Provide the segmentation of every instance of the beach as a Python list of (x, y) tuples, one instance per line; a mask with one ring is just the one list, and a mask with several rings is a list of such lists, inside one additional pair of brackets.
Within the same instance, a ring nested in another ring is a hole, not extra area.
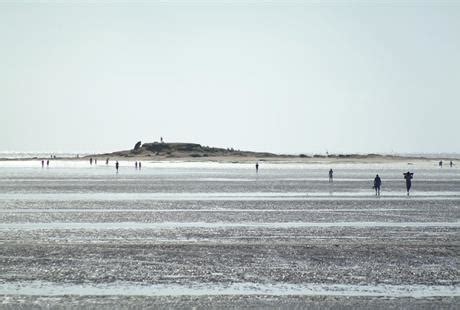
[[(63, 305), (106, 309), (134, 307), (177, 308), (350, 308), (455, 308), (460, 300), (459, 266), (460, 248), (460, 170), (454, 166), (439, 168), (436, 161), (423, 159), (415, 160), (328, 159), (262, 160), (257, 174), (254, 166), (256, 158), (228, 158), (212, 161), (201, 158), (153, 161), (141, 157), (128, 160), (120, 158), (120, 169), (116, 174), (113, 158), (107, 166), (102, 159), (92, 165), (85, 159), (51, 160), (49, 167), (42, 168), (39, 160), (16, 160), (0, 161), (0, 241), (2, 245), (0, 260), (0, 308), (24, 307), (58, 308)], [(410, 196), (406, 196), (403, 175), (407, 170), (414, 172), (413, 189)], [(371, 183), (378, 172), (382, 179), (382, 195), (376, 198)], [(327, 175), (330, 168), (334, 169), (334, 180), (329, 184)], [(142, 169), (135, 169), (134, 161), (142, 160)]]

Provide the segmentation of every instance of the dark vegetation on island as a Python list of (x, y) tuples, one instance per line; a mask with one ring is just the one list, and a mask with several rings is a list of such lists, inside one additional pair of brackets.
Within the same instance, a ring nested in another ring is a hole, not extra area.
[(407, 159), (411, 158), (416, 159), (429, 159), (424, 157), (411, 157), (394, 155), (372, 154), (330, 154), (324, 155), (316, 154), (312, 155), (302, 154), (277, 154), (266, 152), (243, 151), (238, 149), (230, 148), (224, 148), (205, 146), (195, 143), (182, 143), (178, 142), (170, 143), (161, 142), (143, 143), (140, 141), (135, 144), (133, 149), (113, 152), (112, 153), (98, 154), (95, 156), (108, 156), (131, 157), (156, 157), (179, 158), (190, 157), (194, 158), (207, 157), (242, 157), (275, 159), (292, 158), (310, 158), (353, 159)]
[(141, 156), (144, 157), (153, 157), (157, 156), (174, 158), (181, 157), (221, 157), (230, 156), (253, 157), (293, 157), (289, 155), (279, 155), (267, 152), (255, 152), (236, 150), (232, 148), (221, 148), (205, 146), (194, 143), (168, 143), (160, 142), (146, 143), (142, 144), (140, 140), (135, 145), (133, 149), (103, 154), (97, 154), (103, 156), (137, 157)]

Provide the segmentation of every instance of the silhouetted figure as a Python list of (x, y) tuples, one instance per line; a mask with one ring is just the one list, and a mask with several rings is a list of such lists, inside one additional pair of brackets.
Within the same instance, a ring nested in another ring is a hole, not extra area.
[(106, 160), (105, 164), (108, 165), (109, 163), (109, 158), (106, 158)]
[(451, 162), (449, 164), (452, 169), (453, 166), (453, 161), (449, 161)]
[(375, 194), (376, 196), (380, 196), (381, 181), (381, 179), (378, 174), (377, 174), (375, 178), (374, 179), (374, 184)]
[(119, 164), (117, 160), (115, 164), (116, 172), (118, 173), (119, 168)]
[(49, 161), (48, 159), (46, 163), (47, 167), (49, 167)]
[(406, 186), (407, 194), (409, 197), (409, 193), (411, 188), (411, 181), (413, 177), (413, 174), (415, 173), (412, 173), (408, 171), (409, 172), (403, 173), (403, 174), (406, 181)]
[(259, 164), (257, 161), (255, 166), (256, 170), (256, 173), (258, 173), (259, 168)]
[(439, 167), (442, 168), (443, 164), (442, 160), (440, 161), (439, 162)]
[(93, 159), (91, 158), (89, 159), (90, 165), (92, 165)]
[(329, 171), (329, 181), (330, 183), (333, 182), (333, 171), (331, 168)]
[(160, 137), (160, 142), (163, 143), (164, 143), (163, 137)]
[(138, 162), (136, 160), (135, 165), (135, 169), (138, 169)]
[(44, 168), (44, 160), (42, 160), (41, 163), (42, 168)]
[(138, 165), (139, 171), (141, 169), (142, 165), (140, 161), (139, 161)]
[(97, 165), (97, 157), (94, 161), (95, 165)]

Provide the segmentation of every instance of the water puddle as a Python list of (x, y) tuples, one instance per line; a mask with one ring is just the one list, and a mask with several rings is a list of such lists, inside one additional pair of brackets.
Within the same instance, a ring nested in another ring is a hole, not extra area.
[(81, 213), (140, 213), (163, 213), (161, 212), (170, 213), (180, 213), (184, 212), (195, 213), (202, 213), (213, 212), (222, 213), (229, 212), (227, 213), (235, 212), (268, 213), (266, 212), (279, 213), (303, 212), (316, 213), (347, 212), (376, 212), (409, 211), (413, 212), (418, 210), (403, 208), (388, 208), (352, 209), (349, 208), (345, 209), (226, 209), (222, 208), (206, 209), (72, 209), (4, 209), (0, 210), (0, 213)]
[(178, 193), (110, 193), (106, 192), (94, 193), (10, 193), (0, 194), (0, 200), (47, 201), (129, 201), (150, 200), (173, 201), (211, 201), (215, 200), (234, 201), (283, 201), (306, 200), (357, 200), (361, 201), (366, 200), (404, 200), (408, 199), (415, 200), (460, 200), (460, 192), (454, 191), (433, 192), (429, 191), (423, 192), (415, 192), (409, 197), (400, 192), (385, 192), (385, 194), (377, 198), (372, 192), (314, 192), (310, 193), (292, 192), (236, 192), (232, 193), (226, 192), (212, 192), (186, 193), (182, 192)]
[(223, 295), (262, 295), (283, 296), (287, 295), (320, 296), (356, 296), (411, 297), (419, 298), (428, 297), (447, 297), (460, 296), (460, 286), (446, 285), (447, 286), (435, 285), (431, 286), (425, 285), (359, 285), (337, 284), (271, 284), (249, 283), (215, 284), (195, 283), (187, 285), (171, 284), (147, 284), (135, 282), (119, 282), (99, 284), (85, 283), (79, 284), (33, 281), (29, 282), (12, 282), (0, 283), (0, 295), (22, 295), (45, 296), (75, 295), (86, 296), (184, 296)]
[(304, 228), (379, 228), (383, 227), (396, 228), (426, 228), (430, 227), (449, 228), (460, 228), (460, 221), (455, 222), (161, 222), (153, 223), (131, 222), (84, 222), (80, 223), (72, 222), (29, 223), (0, 223), (0, 230), (51, 230), (55, 229), (62, 230), (105, 230), (128, 229), (135, 230), (148, 229), (152, 230), (173, 229), (216, 229), (249, 228), (281, 229)]

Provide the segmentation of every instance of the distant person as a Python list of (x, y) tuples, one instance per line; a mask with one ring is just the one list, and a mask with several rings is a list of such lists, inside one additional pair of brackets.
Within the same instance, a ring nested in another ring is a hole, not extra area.
[(115, 164), (116, 172), (118, 173), (119, 168), (119, 164), (117, 160)]
[(449, 161), (451, 162), (449, 164), (452, 169), (453, 166), (453, 161)]
[(160, 142), (163, 143), (164, 143), (163, 137), (160, 137)]
[(46, 163), (47, 167), (49, 167), (49, 161), (48, 159)]
[(378, 174), (377, 174), (375, 178), (374, 179), (374, 184), (375, 194), (376, 196), (380, 196), (381, 181), (381, 179)]
[(412, 173), (408, 171), (409, 172), (403, 173), (403, 174), (406, 181), (406, 184), (407, 196), (409, 196), (409, 194), (411, 187), (411, 181), (413, 177), (413, 174), (415, 173)]
[(44, 166), (44, 160), (42, 160), (41, 163), (42, 169)]
[(330, 183), (333, 182), (333, 171), (331, 168), (329, 171), (329, 181)]
[(91, 158), (89, 160), (91, 166), (93, 162), (93, 159)]
[(97, 159), (96, 157), (94, 161), (95, 165), (97, 165)]
[(136, 160), (135, 165), (135, 169), (138, 169), (138, 162)]
[(109, 158), (106, 158), (106, 160), (105, 164), (108, 165), (109, 163)]
[(139, 161), (138, 165), (139, 171), (141, 169), (142, 165), (140, 161)]
[(259, 164), (257, 161), (255, 166), (256, 170), (256, 173), (258, 173), (259, 168)]
[(439, 162), (439, 167), (442, 168), (443, 164), (442, 160), (440, 161)]

